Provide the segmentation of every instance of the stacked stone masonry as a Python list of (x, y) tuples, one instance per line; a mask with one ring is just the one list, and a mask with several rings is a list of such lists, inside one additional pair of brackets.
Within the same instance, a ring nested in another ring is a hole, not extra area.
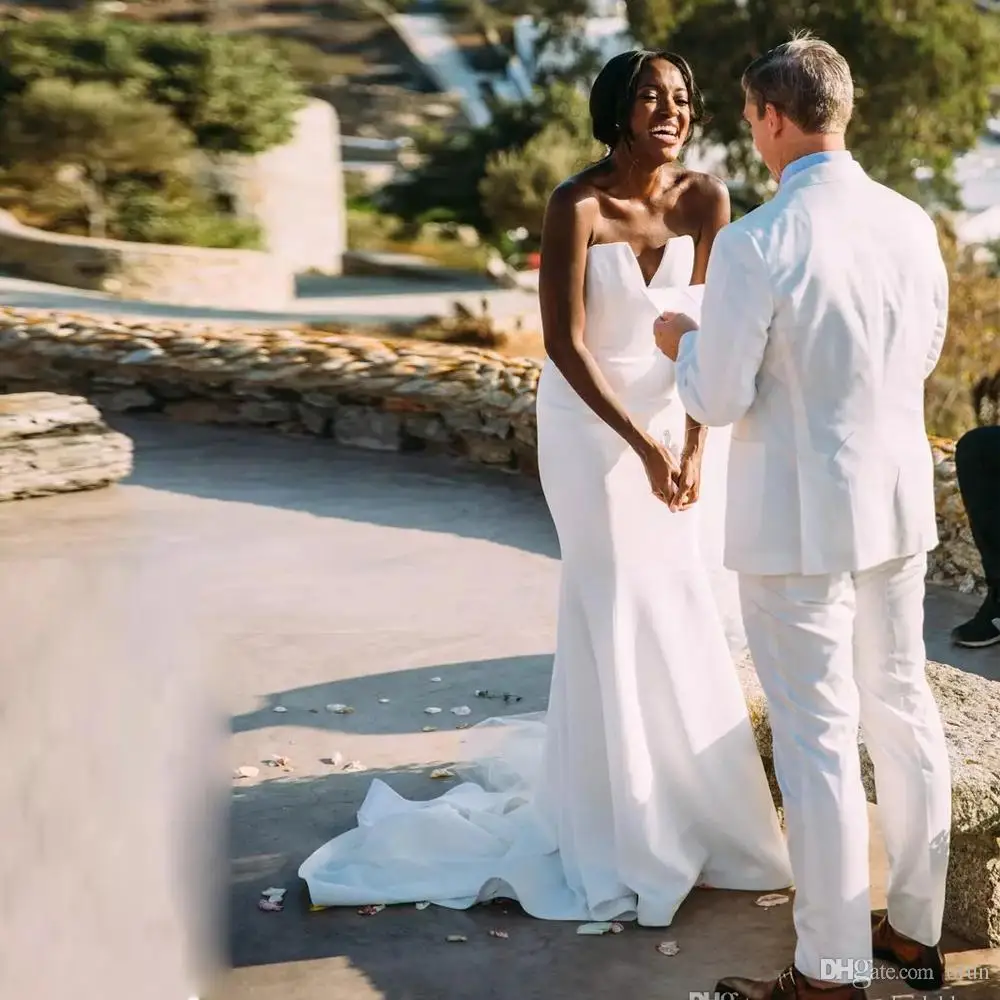
[(15, 500), (73, 491), (94, 489), (110, 485), (128, 476), (132, 470), (132, 443), (126, 436), (110, 429), (96, 408), (85, 399), (44, 392), (28, 392), (0, 396), (0, 501)]
[[(457, 455), (500, 469), (536, 474), (535, 396), (541, 365), (537, 360), (506, 357), (491, 351), (411, 341), (374, 339), (345, 332), (324, 334), (303, 330), (252, 330), (178, 323), (122, 321), (58, 313), (6, 310), (0, 314), (0, 391), (67, 391), (85, 396), (104, 411), (162, 413), (173, 419), (204, 423), (257, 425), (287, 432), (332, 438), (341, 444), (390, 451), (426, 450)], [(930, 579), (969, 592), (981, 592), (984, 586), (978, 556), (970, 535), (956, 481), (952, 442), (933, 440), (938, 517), (942, 543), (931, 557)]]

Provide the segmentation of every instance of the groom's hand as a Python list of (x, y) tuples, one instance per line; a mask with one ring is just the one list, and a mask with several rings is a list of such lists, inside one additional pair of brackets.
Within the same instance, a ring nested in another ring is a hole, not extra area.
[(687, 333), (698, 328), (697, 323), (690, 317), (682, 313), (667, 313), (662, 314), (654, 323), (654, 334), (658, 348), (672, 361), (676, 361), (682, 337)]

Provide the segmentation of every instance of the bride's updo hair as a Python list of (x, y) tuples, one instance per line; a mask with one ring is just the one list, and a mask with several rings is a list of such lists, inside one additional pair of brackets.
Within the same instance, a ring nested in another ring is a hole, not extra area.
[(632, 109), (636, 98), (640, 78), (645, 67), (652, 61), (664, 60), (677, 67), (687, 88), (690, 101), (691, 126), (686, 141), (692, 136), (694, 126), (704, 119), (704, 104), (689, 64), (679, 55), (667, 51), (633, 50), (614, 56), (602, 69), (595, 79), (590, 94), (589, 107), (594, 139), (613, 150), (623, 139), (627, 144), (632, 138), (629, 127)]

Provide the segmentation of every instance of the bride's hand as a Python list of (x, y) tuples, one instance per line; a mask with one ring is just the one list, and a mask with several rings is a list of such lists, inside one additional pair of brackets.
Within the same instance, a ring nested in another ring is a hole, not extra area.
[(646, 441), (638, 453), (643, 463), (653, 495), (667, 504), (672, 504), (677, 494), (677, 478), (680, 472), (680, 467), (671, 453), (660, 443), (653, 440)]
[(687, 510), (696, 503), (700, 496), (701, 474), (701, 452), (683, 453), (677, 480), (677, 491), (670, 504), (671, 510)]

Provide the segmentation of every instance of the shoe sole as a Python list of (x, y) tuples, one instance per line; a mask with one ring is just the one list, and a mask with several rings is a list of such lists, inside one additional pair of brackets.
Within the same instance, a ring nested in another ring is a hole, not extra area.
[(955, 645), (965, 648), (985, 648), (1000, 643), (1000, 635), (984, 641), (958, 640), (953, 640)]

